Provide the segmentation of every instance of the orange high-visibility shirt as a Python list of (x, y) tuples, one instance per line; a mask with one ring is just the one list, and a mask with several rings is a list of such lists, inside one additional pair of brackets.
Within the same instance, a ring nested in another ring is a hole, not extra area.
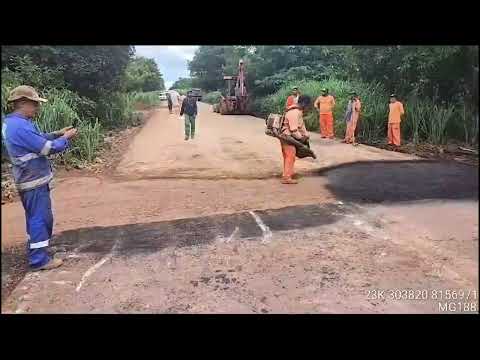
[(288, 108), (297, 104), (299, 96), (290, 95), (287, 99), (286, 106), (286, 108)]
[(335, 103), (334, 97), (332, 95), (328, 95), (326, 96), (319, 96), (315, 102), (315, 107), (319, 109), (320, 114), (325, 114), (332, 113)]
[(298, 109), (292, 109), (285, 114), (285, 120), (283, 126), (282, 133), (288, 135), (292, 135), (297, 129), (300, 136), (309, 136), (305, 126), (303, 118), (303, 112)]
[(401, 115), (405, 114), (404, 113), (404, 110), (403, 105), (401, 102), (397, 101), (389, 104), (389, 114), (388, 123), (391, 124), (397, 124), (401, 122)]

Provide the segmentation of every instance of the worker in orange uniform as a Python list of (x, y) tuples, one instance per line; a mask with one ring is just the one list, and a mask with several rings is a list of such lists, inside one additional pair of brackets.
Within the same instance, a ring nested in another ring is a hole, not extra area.
[(334, 139), (334, 123), (333, 112), (335, 105), (335, 100), (333, 96), (329, 95), (328, 89), (324, 88), (322, 91), (322, 95), (317, 98), (313, 106), (318, 109), (319, 113), (320, 130), (322, 138), (327, 138)]
[(301, 95), (299, 89), (298, 91), (298, 87), (293, 87), (292, 89), (292, 93), (287, 99), (285, 108), (287, 109), (297, 104), (299, 96)]
[(403, 105), (397, 98), (395, 94), (391, 94), (390, 97), (389, 111), (388, 124), (388, 144), (390, 145), (401, 146), (401, 132), (400, 130), (401, 116), (404, 115), (404, 109)]
[(355, 132), (357, 124), (360, 114), (361, 107), (361, 103), (357, 94), (353, 91), (351, 99), (348, 104), (346, 113), (345, 117), (346, 125), (346, 132), (344, 142), (349, 144), (358, 145), (355, 140)]
[[(289, 108), (286, 112), (281, 134), (289, 135), (302, 142), (309, 138), (304, 122), (303, 117), (304, 113), (311, 107), (311, 97), (304, 95), (300, 95), (298, 99), (297, 104)], [(283, 184), (297, 184), (298, 182), (291, 177), (294, 175), (294, 165), (296, 158), (296, 150), (295, 146), (289, 144), (282, 140), (280, 140), (284, 163), (282, 181)]]

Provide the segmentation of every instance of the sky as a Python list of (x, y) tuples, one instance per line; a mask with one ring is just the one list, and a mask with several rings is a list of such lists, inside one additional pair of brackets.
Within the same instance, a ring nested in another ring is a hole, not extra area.
[(137, 55), (149, 58), (154, 58), (165, 81), (166, 90), (177, 80), (181, 77), (189, 77), (189, 73), (187, 64), (187, 60), (191, 60), (198, 46), (135, 46), (136, 52)]

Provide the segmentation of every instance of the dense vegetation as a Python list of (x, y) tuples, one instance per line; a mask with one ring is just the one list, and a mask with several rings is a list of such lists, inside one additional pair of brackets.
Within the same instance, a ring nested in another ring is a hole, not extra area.
[(126, 68), (124, 81), (126, 91), (148, 92), (158, 90), (163, 90), (165, 87), (163, 78), (154, 60), (142, 57), (137, 57), (128, 64)]
[(136, 108), (155, 105), (159, 100), (157, 91), (164, 89), (163, 78), (154, 60), (134, 56), (134, 48), (130, 46), (2, 46), (2, 116), (10, 111), (6, 102), (10, 90), (19, 85), (24, 84), (33, 86), (50, 101), (42, 106), (38, 121), (40, 129), (47, 132), (70, 126), (77, 118), (79, 125), (79, 135), (67, 153), (57, 156), (56, 159), (65, 162), (92, 161), (102, 141), (104, 130), (134, 125), (138, 118), (135, 113)]
[(184, 94), (193, 87), (193, 82), (191, 78), (179, 78), (178, 80), (174, 82), (170, 88), (170, 90), (174, 89), (179, 92), (179, 93)]
[[(363, 114), (361, 119), (360, 136), (363, 141), (373, 142), (383, 140), (385, 136), (388, 95), (394, 91), (404, 103), (407, 112), (402, 132), (407, 139), (417, 142), (443, 143), (449, 140), (459, 140), (469, 144), (478, 144), (478, 46), (200, 46), (189, 65), (192, 86), (199, 87), (208, 92), (224, 90), (223, 75), (235, 75), (239, 59), (245, 60), (247, 71), (247, 86), (252, 97), (254, 112), (262, 115), (281, 111), (292, 84), (299, 85), (304, 93), (315, 97), (319, 95), (321, 87), (327, 87), (337, 98), (338, 105), (335, 114), (337, 135), (342, 136), (344, 128), (343, 117), (348, 91), (354, 89), (360, 94), (363, 105)], [(310, 130), (315, 130), (318, 126), (315, 112), (308, 116), (307, 122)], [(217, 94), (207, 95), (206, 98), (214, 98)]]

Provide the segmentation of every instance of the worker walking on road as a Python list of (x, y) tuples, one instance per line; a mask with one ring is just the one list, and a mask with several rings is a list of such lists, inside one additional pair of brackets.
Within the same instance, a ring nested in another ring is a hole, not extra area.
[(346, 130), (344, 142), (349, 144), (358, 145), (355, 140), (355, 133), (359, 116), (360, 116), (361, 104), (359, 97), (354, 91), (351, 98), (348, 103), (345, 117), (346, 125)]
[(292, 93), (287, 99), (285, 108), (287, 109), (291, 107), (296, 105), (298, 101), (299, 96), (301, 95), (299, 89), (298, 91), (298, 87), (293, 87), (292, 89)]
[(388, 144), (390, 145), (401, 146), (401, 133), (400, 124), (402, 119), (401, 118), (404, 113), (404, 109), (403, 105), (397, 98), (395, 94), (391, 94), (390, 97), (389, 111), (388, 124)]
[(173, 105), (171, 96), (170, 92), (167, 92), (166, 94), (168, 105), (169, 113), (172, 114), (173, 114), (172, 108), (173, 110)]
[(183, 101), (181, 106), (180, 115), (181, 116), (185, 115), (185, 140), (189, 140), (189, 138), (194, 139), (195, 131), (195, 122), (198, 111), (197, 106), (197, 98), (193, 96), (192, 91), (189, 91), (186, 98)]
[[(289, 135), (298, 140), (303, 141), (309, 138), (304, 122), (303, 117), (304, 113), (311, 107), (311, 97), (300, 94), (297, 104), (289, 108), (286, 112), (282, 130), (282, 134)], [(280, 140), (283, 158), (284, 162), (282, 180), (282, 184), (297, 184), (298, 182), (292, 178), (294, 174), (294, 165), (296, 158), (296, 150), (295, 146), (291, 145), (284, 141)]]
[(177, 115), (179, 114), (179, 109), (180, 105), (179, 98), (180, 96), (178, 92), (174, 90), (170, 90), (168, 93), (170, 94), (170, 98), (172, 103), (173, 112)]
[(333, 112), (335, 105), (335, 100), (333, 96), (329, 94), (328, 89), (324, 88), (322, 91), (322, 95), (317, 98), (313, 106), (318, 109), (319, 113), (319, 120), (321, 136), (323, 138), (334, 139), (334, 123)]
[(53, 230), (53, 217), (51, 205), (50, 190), (49, 184), (53, 177), (51, 166), (47, 157), (49, 155), (62, 152), (69, 146), (69, 141), (78, 131), (71, 126), (49, 134), (41, 133), (33, 122), (33, 118), (39, 113), (40, 103), (48, 101), (40, 97), (35, 89), (29, 86), (19, 86), (10, 93), (7, 102), (13, 102), (14, 112), (6, 116), (2, 128), (2, 133), (7, 151), (11, 160), (14, 179), (26, 214), (26, 228), (28, 236), (28, 255), (30, 267), (34, 270), (46, 270), (55, 268), (63, 264), (61, 259), (51, 259), (47, 251)]

